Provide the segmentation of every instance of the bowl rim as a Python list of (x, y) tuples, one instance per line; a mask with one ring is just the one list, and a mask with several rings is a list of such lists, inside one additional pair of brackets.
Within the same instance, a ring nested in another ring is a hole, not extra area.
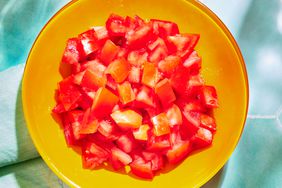
[[(186, 3), (190, 3), (199, 9), (216, 23), (227, 38), (233, 47), (240, 62), (240, 67), (244, 77), (245, 93), (244, 93), (246, 101), (246, 108), (244, 112), (243, 123), (241, 127), (240, 134), (238, 138), (231, 147), (224, 160), (223, 160), (213, 169), (209, 175), (204, 178), (195, 185), (196, 187), (200, 187), (206, 183), (226, 164), (228, 160), (231, 156), (239, 142), (241, 138), (246, 122), (249, 105), (249, 86), (248, 75), (245, 62), (242, 54), (238, 44), (233, 36), (227, 27), (219, 17), (209, 8), (204, 4), (198, 0), (178, 0)], [(22, 96), (23, 110), (26, 123), (29, 133), (36, 148), (40, 155), (51, 170), (61, 179), (71, 187), (77, 187), (79, 186), (67, 177), (62, 173), (60, 171), (50, 160), (47, 153), (40, 147), (38, 141), (34, 137), (35, 133), (32, 131), (29, 118), (27, 118), (28, 114), (27, 105), (25, 101), (26, 95), (26, 90), (27, 68), (29, 65), (30, 58), (35, 46), (41, 35), (48, 25), (59, 15), (65, 10), (76, 3), (77, 3), (81, 0), (72, 0), (66, 4), (55, 13), (45, 24), (38, 34), (36, 38), (33, 43), (28, 55), (24, 69), (22, 81)]]

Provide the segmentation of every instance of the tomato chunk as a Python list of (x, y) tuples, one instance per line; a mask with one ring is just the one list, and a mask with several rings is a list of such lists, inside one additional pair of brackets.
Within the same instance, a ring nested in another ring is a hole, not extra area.
[(199, 129), (194, 137), (191, 139), (193, 144), (193, 147), (197, 148), (201, 148), (206, 147), (211, 145), (213, 136), (211, 131), (207, 129), (203, 128), (199, 128)]
[(181, 58), (179, 56), (175, 56), (172, 55), (168, 56), (163, 60), (158, 63), (158, 67), (161, 72), (168, 76), (171, 76), (173, 74), (180, 63), (181, 62)]
[(95, 95), (95, 96), (92, 107), (92, 110), (95, 116), (99, 117), (103, 117), (108, 115), (112, 110), (113, 108), (117, 103), (119, 99), (119, 98), (110, 91), (107, 89), (103, 87), (100, 87)]
[(175, 104), (174, 104), (169, 108), (168, 108), (166, 112), (166, 116), (167, 116), (169, 120), (170, 126), (181, 125), (183, 123), (181, 111), (177, 105)]
[(187, 157), (191, 150), (191, 146), (189, 141), (184, 141), (175, 145), (169, 150), (168, 150), (166, 155), (168, 160), (171, 164), (175, 164), (180, 162)]
[(134, 147), (134, 139), (132, 135), (133, 134), (129, 134), (128, 132), (128, 134), (124, 134), (119, 137), (116, 141), (117, 144), (119, 148), (123, 150), (124, 152), (128, 153), (132, 152), (132, 151)]
[(127, 81), (126, 81), (123, 83), (118, 85), (117, 87), (121, 102), (124, 104), (130, 103), (131, 102), (135, 100), (135, 95), (132, 89), (131, 84)]
[(83, 47), (80, 40), (77, 38), (72, 38), (68, 39), (66, 48), (65, 49), (62, 60), (62, 62), (69, 64), (77, 64), (85, 58), (85, 53), (84, 55)]
[(130, 164), (131, 170), (132, 173), (142, 178), (148, 179), (152, 179), (154, 175), (152, 170), (151, 163), (149, 162), (145, 162), (140, 156), (140, 159), (135, 160)]
[(144, 124), (142, 125), (137, 129), (133, 130), (133, 134), (135, 139), (138, 140), (148, 140), (148, 131), (150, 128), (148, 124)]
[(149, 87), (154, 88), (157, 83), (160, 79), (160, 75), (157, 69), (153, 63), (145, 63), (144, 66), (142, 78), (142, 84), (143, 84)]
[(109, 33), (109, 35), (114, 36), (124, 36), (127, 30), (126, 26), (125, 25), (125, 21), (123, 17), (114, 14), (110, 15), (110, 16), (106, 22), (106, 26), (107, 30)]
[(153, 125), (154, 125), (154, 134), (157, 136), (166, 135), (164, 134), (169, 134), (170, 132), (170, 127), (169, 120), (166, 115), (165, 113), (162, 113), (158, 115), (153, 117), (151, 120)]
[(124, 129), (133, 128), (139, 128), (142, 123), (142, 116), (136, 112), (132, 110), (122, 110), (124, 111), (117, 110), (111, 114), (111, 116), (117, 125)]
[(153, 24), (157, 25), (158, 31), (160, 36), (164, 38), (164, 37), (174, 35), (179, 34), (179, 30), (177, 24), (173, 22), (162, 20), (152, 19), (150, 20)]
[(202, 89), (202, 96), (204, 104), (209, 108), (216, 108), (220, 105), (218, 105), (217, 94), (215, 88), (212, 86), (203, 86)]
[(176, 99), (176, 97), (172, 88), (170, 84), (168, 79), (166, 78), (156, 84), (155, 91), (155, 92), (158, 96), (163, 106), (163, 107), (167, 107), (173, 103)]
[(136, 67), (132, 66), (130, 72), (129, 70), (128, 80), (129, 82), (134, 83), (140, 83), (141, 79), (141, 71), (139, 67)]
[(108, 67), (106, 71), (106, 73), (110, 74), (117, 83), (120, 83), (124, 81), (127, 77), (129, 73), (130, 69), (131, 68), (129, 63), (123, 58), (122, 59), (118, 59), (113, 61)]
[(91, 89), (95, 91), (100, 87), (104, 87), (106, 85), (107, 79), (105, 75), (104, 74), (100, 74), (97, 72), (93, 72), (89, 70), (86, 70), (83, 77), (81, 81), (81, 86), (84, 87)]
[(95, 31), (92, 29), (91, 29), (87, 31), (83, 33), (82, 32), (79, 36), (79, 40), (80, 38), (83, 47), (84, 53), (87, 56), (91, 55), (91, 54), (96, 52), (97, 50), (98, 52), (99, 46), (99, 45), (97, 41), (97, 37)]
[(101, 48), (100, 59), (107, 65), (113, 60), (118, 53), (119, 49), (119, 47), (114, 44), (111, 40), (107, 40), (104, 45), (102, 49)]

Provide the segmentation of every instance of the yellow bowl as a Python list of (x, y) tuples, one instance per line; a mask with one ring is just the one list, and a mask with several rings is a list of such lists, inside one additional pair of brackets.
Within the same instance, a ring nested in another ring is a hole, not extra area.
[[(246, 71), (243, 59), (237, 44), (228, 30), (220, 20), (207, 8), (198, 2), (193, 0), (106, 0), (80, 0), (69, 3), (54, 16), (43, 29), (35, 42), (29, 55), (25, 69), (22, 86), (23, 90), (22, 96), (25, 117), (30, 134), (37, 149), (49, 167), (62, 179), (71, 186), (78, 187), (110, 187), (121, 188), (132, 187), (136, 188), (167, 187), (197, 187), (202, 185), (218, 172), (228, 159), (235, 148), (243, 129), (248, 107), (248, 84)], [(104, 25), (106, 19), (113, 12), (124, 16), (128, 15), (132, 16), (137, 15), (143, 18), (155, 18), (174, 21), (179, 24), (181, 32), (199, 33), (201, 38), (196, 48), (198, 52), (203, 58), (202, 73), (207, 84), (215, 85), (218, 92), (220, 107), (214, 113), (218, 128), (212, 147), (193, 154), (171, 172), (164, 172), (150, 181), (141, 180), (122, 174), (103, 169), (91, 171), (82, 168), (80, 155), (72, 149), (67, 147), (62, 130), (58, 124), (51, 116), (51, 111), (55, 104), (54, 92), (61, 77), (59, 73), (59, 65), (67, 39), (81, 33), (91, 26)]]

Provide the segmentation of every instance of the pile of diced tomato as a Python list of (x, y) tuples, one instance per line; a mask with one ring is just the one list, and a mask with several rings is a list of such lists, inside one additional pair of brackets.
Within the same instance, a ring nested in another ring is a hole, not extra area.
[(199, 39), (199, 34), (186, 34), (180, 33), (177, 24), (173, 22), (153, 19), (145, 21), (139, 17), (123, 17), (113, 14), (107, 20), (105, 26), (94, 27), (78, 35), (78, 37), (68, 39), (61, 63), (61, 72), (64, 78), (58, 85), (56, 98), (57, 104), (53, 110), (55, 114), (59, 115), (63, 123), (65, 138), (68, 146), (81, 146), (83, 167), (92, 169), (105, 164), (111, 165), (116, 171), (129, 165), (132, 173), (143, 178), (153, 178), (156, 172), (163, 168), (167, 163), (176, 164), (185, 159), (191, 151), (211, 145), (216, 128), (215, 120), (211, 115), (212, 109), (218, 107), (216, 89), (212, 86), (205, 85), (200, 73), (201, 60), (194, 48)]

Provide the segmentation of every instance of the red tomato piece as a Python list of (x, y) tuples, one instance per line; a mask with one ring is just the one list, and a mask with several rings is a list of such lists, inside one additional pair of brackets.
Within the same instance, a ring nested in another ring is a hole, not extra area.
[(170, 164), (176, 164), (180, 162), (186, 158), (187, 156), (191, 151), (191, 146), (189, 141), (182, 141), (184, 142), (179, 142), (179, 143), (174, 145), (172, 148), (167, 151), (166, 156)]
[(126, 30), (127, 32), (127, 27), (125, 25), (125, 21), (123, 17), (114, 14), (110, 15), (110, 16), (106, 22), (106, 27), (109, 34), (109, 35), (114, 36), (125, 36)]
[(181, 62), (181, 58), (179, 56), (171, 55), (169, 56), (168, 56), (163, 60), (158, 63), (158, 67), (161, 72), (168, 76), (170, 76), (174, 73), (178, 66)]
[(156, 24), (158, 29), (159, 35), (164, 38), (167, 36), (169, 36), (179, 34), (179, 30), (177, 24), (173, 22), (162, 20), (152, 19), (150, 20), (154, 25)]
[(163, 106), (163, 107), (167, 107), (173, 103), (176, 99), (176, 97), (170, 84), (168, 79), (166, 78), (157, 83), (157, 85), (155, 87), (155, 92), (159, 98)]
[(119, 99), (119, 98), (110, 91), (107, 89), (103, 87), (99, 88), (95, 95), (94, 102), (93, 100), (92, 110), (95, 116), (98, 117), (104, 117), (108, 115), (112, 110), (113, 108), (117, 103)]
[(106, 71), (106, 73), (110, 74), (114, 79), (117, 83), (120, 83), (124, 81), (127, 77), (131, 68), (129, 63), (123, 58), (121, 59), (117, 59), (112, 62), (108, 67)]
[(163, 47), (161, 48), (166, 48), (166, 44), (164, 40), (162, 38), (158, 37), (158, 38), (147, 46), (150, 52), (151, 51), (152, 51), (159, 46)]
[(153, 63), (145, 63), (144, 66), (142, 78), (141, 83), (149, 87), (154, 88), (158, 81), (160, 80), (161, 76), (157, 69)]
[(150, 162), (146, 162), (140, 157), (139, 159), (135, 160), (130, 164), (131, 170), (132, 173), (139, 177), (147, 179), (152, 179), (154, 175), (153, 171), (152, 170), (151, 164)]
[(91, 107), (92, 105), (95, 94), (95, 92), (87, 92), (82, 90), (81, 93), (82, 94), (80, 98), (77, 103), (78, 103), (78, 106), (82, 108), (84, 110), (85, 110)]
[(115, 125), (114, 124), (111, 120), (103, 120), (99, 122), (99, 125), (98, 130), (100, 134), (104, 136), (107, 140), (117, 140), (119, 137), (120, 136), (118, 130), (117, 131), (117, 126)]
[(155, 108), (156, 106), (155, 100), (153, 95), (153, 91), (149, 88), (145, 86), (142, 86), (139, 90), (139, 91), (136, 96), (136, 102), (138, 107), (142, 108), (146, 108), (150, 107)]
[(153, 29), (151, 25), (149, 24), (142, 24), (137, 28), (133, 30), (129, 30), (126, 34), (125, 37), (127, 46), (131, 49), (139, 49), (146, 45), (150, 40), (154, 40), (156, 37), (157, 36), (153, 33)]
[(109, 37), (108, 32), (106, 28), (107, 27), (101, 26), (97, 27), (92, 28), (95, 30), (95, 31), (98, 41), (100, 45), (101, 47)]
[(115, 45), (112, 41), (108, 39), (105, 43), (102, 49), (101, 48), (100, 58), (105, 64), (106, 65), (107, 65), (115, 58), (119, 51), (119, 47)]
[(141, 140), (145, 141), (148, 140), (148, 131), (150, 128), (148, 124), (145, 124), (141, 125), (138, 129), (134, 129), (133, 131), (133, 135), (136, 140)]
[(201, 93), (201, 97), (205, 105), (209, 108), (217, 108), (219, 106), (218, 103), (217, 94), (215, 88), (212, 86), (203, 86), (202, 89)]
[(132, 110), (125, 110), (121, 111), (120, 110), (113, 112), (111, 115), (112, 118), (119, 127), (123, 129), (135, 128), (139, 128), (142, 123), (142, 116), (136, 112)]
[(200, 117), (199, 113), (193, 112), (183, 112), (183, 123), (180, 127), (180, 132), (182, 139), (186, 140), (187, 139), (191, 138), (198, 130), (200, 126)]
[(68, 146), (71, 146), (76, 144), (76, 139), (74, 138), (73, 129), (72, 131), (72, 126), (67, 116), (65, 115), (62, 116), (63, 121), (64, 133), (65, 139)]
[(195, 135), (195, 136), (191, 138), (192, 144), (193, 142), (193, 147), (199, 149), (197, 148), (201, 148), (209, 146), (212, 144), (213, 135), (211, 131), (207, 129), (203, 128), (199, 128), (199, 129)]
[(177, 105), (176, 104), (172, 104), (172, 106), (166, 110), (166, 116), (168, 117), (170, 126), (181, 125), (183, 123), (181, 111)]
[(154, 127), (154, 134), (157, 136), (166, 135), (164, 134), (169, 134), (170, 132), (170, 127), (169, 120), (166, 115), (165, 113), (162, 113), (158, 115), (153, 117), (152, 119), (151, 117), (151, 121)]
[(71, 110), (77, 107), (78, 105), (77, 103), (81, 96), (81, 93), (79, 89), (76, 85), (73, 84), (73, 80), (72, 77), (67, 77), (67, 78), (60, 82), (59, 85), (58, 100), (63, 106), (65, 110), (66, 111)]
[(75, 140), (78, 140), (84, 137), (86, 135), (82, 135), (80, 132), (81, 129), (83, 125), (83, 122), (84, 112), (80, 110), (72, 110), (74, 111), (69, 111), (67, 114), (67, 118), (68, 118), (72, 128), (73, 135)]
[(131, 84), (127, 81), (123, 82), (122, 84), (118, 84), (117, 89), (118, 87), (118, 91), (120, 98), (120, 99), (123, 104), (127, 104), (135, 100), (135, 94), (132, 89)]
[(83, 33), (82, 32), (79, 36), (79, 40), (80, 38), (83, 47), (84, 53), (87, 56), (91, 55), (91, 54), (96, 52), (97, 50), (98, 52), (99, 46), (96, 33), (95, 32), (93, 29), (91, 29), (87, 31)]
[(199, 101), (197, 100), (193, 100), (188, 102), (184, 102), (185, 104), (181, 107), (183, 107), (183, 111), (190, 112), (188, 111), (201, 112), (205, 112), (207, 111), (206, 107)]
[(154, 171), (159, 170), (163, 168), (164, 164), (164, 160), (161, 154), (155, 153), (153, 152), (143, 151), (142, 154), (145, 160), (149, 162), (151, 162), (153, 172)]
[(129, 70), (128, 80), (129, 82), (134, 83), (140, 83), (141, 77), (141, 71), (139, 67), (132, 66), (130, 72)]
[(69, 64), (77, 64), (82, 61), (84, 60), (85, 56), (84, 52), (83, 47), (80, 40), (77, 38), (72, 38), (68, 39), (66, 47), (63, 55), (62, 62)]
[(201, 114), (200, 117), (200, 126), (209, 130), (213, 132), (217, 131), (216, 130), (216, 124), (214, 118), (210, 116), (205, 114)]
[(201, 59), (198, 55), (196, 51), (193, 51), (189, 57), (183, 62), (183, 66), (189, 68), (191, 73), (192, 74), (198, 75), (196, 74), (198, 74), (201, 67), (202, 60)]
[(149, 138), (148, 142), (147, 143), (147, 150), (150, 151), (159, 151), (161, 152), (166, 150), (170, 148), (171, 146), (169, 136), (169, 134), (164, 135), (160, 136), (155, 136), (154, 133), (150, 133), (152, 134)]
[(149, 62), (155, 63), (156, 64), (160, 61), (164, 59), (168, 54), (168, 51), (166, 46), (163, 46), (159, 45), (154, 49), (153, 50), (149, 55), (148, 58)]
[(176, 92), (181, 95), (185, 94), (187, 83), (190, 77), (190, 73), (189, 69), (182, 66), (179, 66), (175, 72), (172, 75), (170, 79), (170, 81), (171, 85)]
[(93, 169), (99, 166), (109, 158), (109, 153), (104, 149), (96, 144), (91, 142), (87, 142), (85, 146), (82, 149), (82, 154), (83, 164), (84, 168), (88, 168)]
[(114, 158), (121, 162), (123, 165), (127, 165), (131, 163), (132, 161), (132, 160), (131, 156), (124, 152), (118, 148), (117, 147), (113, 147), (111, 150), (112, 156)]
[(143, 64), (147, 62), (148, 53), (147, 52), (139, 51), (132, 51), (128, 53), (127, 59), (130, 64), (137, 67), (141, 67)]
[(119, 137), (116, 141), (117, 146), (125, 152), (128, 153), (132, 152), (133, 149), (135, 144), (134, 142), (134, 138), (133, 138), (132, 134), (127, 133), (129, 134), (124, 134)]
[(88, 88), (95, 91), (99, 88), (105, 86), (107, 81), (106, 75), (102, 74), (99, 74), (99, 72), (93, 72), (89, 70), (86, 70), (83, 77), (81, 81), (81, 86), (84, 87)]

